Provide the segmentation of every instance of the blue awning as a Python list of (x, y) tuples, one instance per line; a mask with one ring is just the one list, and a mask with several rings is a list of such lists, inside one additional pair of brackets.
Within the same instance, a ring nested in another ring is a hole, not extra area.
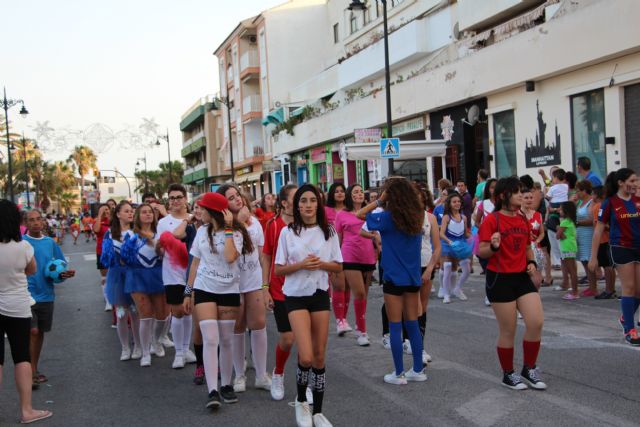
[(283, 107), (281, 107), (268, 113), (266, 117), (261, 122), (263, 126), (267, 126), (271, 124), (277, 125), (284, 122), (284, 111)]

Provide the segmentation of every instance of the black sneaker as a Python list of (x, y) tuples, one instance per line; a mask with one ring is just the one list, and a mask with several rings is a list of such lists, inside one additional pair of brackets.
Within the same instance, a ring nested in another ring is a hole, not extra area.
[(532, 388), (539, 390), (545, 390), (548, 386), (540, 379), (538, 370), (536, 367), (530, 368), (524, 365), (521, 373), (521, 377), (527, 381)]
[(206, 408), (211, 409), (218, 409), (221, 405), (220, 396), (218, 392), (219, 391), (214, 390), (210, 393), (209, 394), (209, 398), (206, 404)]
[(509, 372), (504, 372), (502, 384), (503, 385), (513, 390), (524, 390), (528, 388), (526, 384), (522, 380), (520, 376), (513, 371)]
[(640, 337), (638, 334), (636, 329), (635, 328), (630, 330), (625, 334), (625, 338), (626, 342), (633, 346), (640, 346)]
[(220, 388), (220, 394), (224, 403), (237, 403), (238, 401), (237, 395), (235, 393), (233, 389), (233, 386), (229, 385), (227, 385)]
[(616, 298), (617, 296), (615, 291), (611, 292), (603, 291), (598, 295), (594, 297), (594, 298), (599, 300), (610, 299)]

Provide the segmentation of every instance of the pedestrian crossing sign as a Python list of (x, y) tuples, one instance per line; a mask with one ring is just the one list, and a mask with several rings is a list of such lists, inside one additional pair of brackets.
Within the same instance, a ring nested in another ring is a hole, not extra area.
[(399, 138), (384, 138), (380, 140), (380, 158), (400, 158), (400, 142)]

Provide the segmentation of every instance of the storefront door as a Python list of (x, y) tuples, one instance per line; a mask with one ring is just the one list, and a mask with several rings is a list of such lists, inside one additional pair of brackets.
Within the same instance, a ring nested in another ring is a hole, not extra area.
[(625, 87), (624, 95), (625, 109), (625, 128), (626, 150), (626, 159), (627, 166), (637, 172), (640, 172), (640, 120), (637, 119), (640, 117), (640, 84), (636, 84)]

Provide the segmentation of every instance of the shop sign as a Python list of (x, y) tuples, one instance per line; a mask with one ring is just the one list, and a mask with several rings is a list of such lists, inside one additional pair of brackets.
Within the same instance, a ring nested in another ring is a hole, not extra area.
[(280, 170), (280, 163), (279, 161), (271, 160), (266, 160), (262, 162), (262, 165), (263, 171), (267, 172), (278, 171)]
[(454, 121), (451, 117), (451, 115), (445, 115), (444, 117), (443, 115), (443, 120), (441, 123), (441, 133), (443, 138), (445, 142), (447, 142), (451, 141), (453, 136), (454, 130)]
[(344, 180), (344, 168), (343, 164), (338, 163), (332, 165), (333, 167), (333, 181), (338, 180)]
[(554, 165), (559, 165), (561, 162), (561, 136), (558, 130), (557, 121), (555, 125), (554, 136), (553, 140), (547, 139), (546, 134), (547, 123), (543, 119), (543, 112), (540, 110), (538, 102), (536, 102), (537, 112), (536, 120), (537, 126), (535, 138), (525, 138), (526, 147), (525, 150), (525, 160), (527, 168), (533, 168)]
[(241, 176), (248, 173), (252, 172), (252, 166), (248, 166), (243, 168), (242, 168), (235, 171), (235, 175), (237, 176)]
[(354, 131), (355, 143), (377, 143), (382, 137), (382, 129), (378, 128), (370, 128), (366, 129), (355, 129)]
[(396, 137), (405, 134), (422, 131), (424, 130), (424, 120), (423, 115), (415, 118), (396, 124), (392, 126), (393, 136)]
[(311, 161), (315, 163), (318, 162), (322, 162), (326, 161), (326, 151), (325, 147), (319, 147), (311, 150)]

